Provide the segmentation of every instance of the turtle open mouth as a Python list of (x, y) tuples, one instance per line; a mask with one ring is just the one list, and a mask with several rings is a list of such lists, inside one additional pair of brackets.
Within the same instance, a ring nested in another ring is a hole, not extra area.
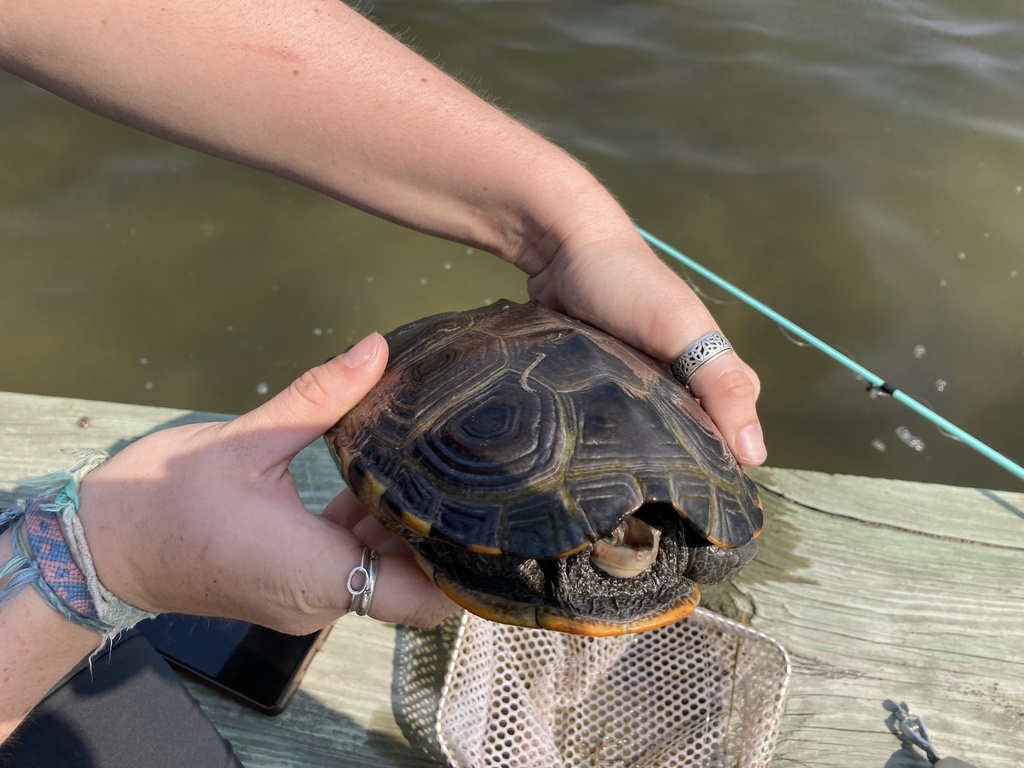
[(590, 558), (595, 568), (615, 578), (633, 578), (648, 570), (654, 563), (657, 558), (662, 529), (645, 521), (638, 513), (626, 517), (610, 534), (594, 543), (591, 549)]

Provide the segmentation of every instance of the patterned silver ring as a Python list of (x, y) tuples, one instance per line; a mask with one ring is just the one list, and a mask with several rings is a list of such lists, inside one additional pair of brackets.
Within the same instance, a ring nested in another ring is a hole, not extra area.
[(723, 334), (717, 331), (713, 331), (701, 337), (686, 347), (672, 365), (672, 374), (685, 386), (699, 369), (712, 360), (726, 353), (733, 351), (732, 346)]
[[(350, 572), (346, 583), (346, 587), (351, 596), (348, 612), (354, 612), (360, 616), (366, 616), (370, 609), (379, 565), (379, 553), (364, 547), (360, 564)], [(362, 584), (358, 589), (354, 585), (354, 581), (358, 576), (362, 576)]]

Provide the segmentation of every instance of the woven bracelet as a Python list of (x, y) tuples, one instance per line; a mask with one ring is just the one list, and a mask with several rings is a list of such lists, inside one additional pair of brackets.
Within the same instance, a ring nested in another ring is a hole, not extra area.
[(99, 581), (77, 512), (79, 504), (78, 488), (86, 474), (109, 457), (106, 453), (94, 452), (85, 456), (72, 468), (30, 481), (24, 486), (30, 495), (17, 501), (14, 507), (0, 513), (0, 524), (9, 523), (14, 554), (0, 569), (0, 582), (7, 581), (0, 591), (0, 609), (30, 583), (49, 605), (72, 622), (111, 638), (153, 614), (133, 606), (116, 597)]

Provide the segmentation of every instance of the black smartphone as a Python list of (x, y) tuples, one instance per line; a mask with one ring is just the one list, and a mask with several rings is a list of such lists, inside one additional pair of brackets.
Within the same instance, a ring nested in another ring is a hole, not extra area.
[(243, 621), (176, 614), (163, 614), (139, 623), (136, 628), (173, 667), (227, 695), (265, 714), (276, 715), (284, 709), (297, 688), (310, 662), (325, 640), (330, 630), (330, 626), (316, 633), (302, 636), (293, 636)]

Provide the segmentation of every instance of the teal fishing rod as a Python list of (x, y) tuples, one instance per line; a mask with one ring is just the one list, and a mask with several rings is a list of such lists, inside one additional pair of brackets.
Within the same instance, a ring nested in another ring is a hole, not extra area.
[(867, 381), (872, 387), (892, 397), (961, 442), (969, 446), (985, 457), (1008, 471), (1019, 479), (1024, 480), (1024, 468), (987, 445), (867, 369), (750, 295), (642, 228), (637, 227), (638, 232), (650, 244), (766, 316), (790, 333), (832, 358)]

